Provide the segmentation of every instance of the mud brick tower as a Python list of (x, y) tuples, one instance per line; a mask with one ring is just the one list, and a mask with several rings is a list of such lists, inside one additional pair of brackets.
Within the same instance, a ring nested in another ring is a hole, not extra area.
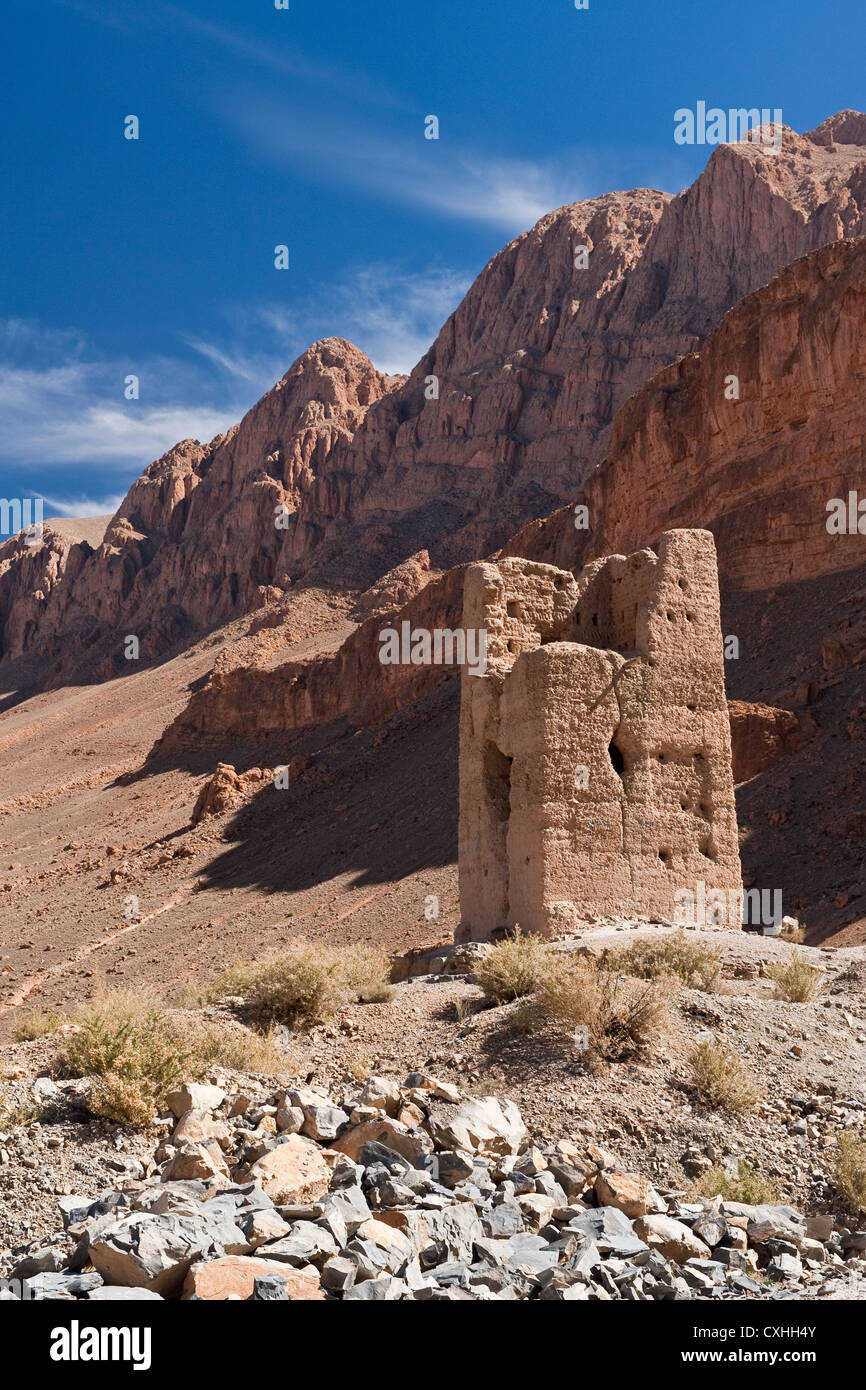
[(464, 589), (464, 628), (487, 629), (488, 663), (483, 676), (463, 671), (460, 740), (459, 870), (461, 907), (460, 939), (479, 939), (508, 924), (548, 936), (593, 916), (659, 916), (673, 921), (677, 889), (741, 890), (741, 884), (714, 540), (707, 530), (672, 530), (662, 536), (658, 549), (593, 561), (578, 575), (519, 558), (469, 566)]

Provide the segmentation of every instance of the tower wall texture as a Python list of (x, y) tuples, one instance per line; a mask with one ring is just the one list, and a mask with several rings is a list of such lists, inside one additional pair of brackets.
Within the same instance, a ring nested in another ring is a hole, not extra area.
[(548, 565), (517, 559), (472, 565), (466, 573), (463, 626), (487, 629), (488, 661), (485, 675), (463, 672), (460, 742), (460, 935), (479, 939), (506, 925), (549, 936), (587, 919), (617, 915), (676, 918), (678, 890), (740, 892), (741, 884), (715, 550), (710, 532), (678, 529), (662, 535), (658, 556), (651, 550), (596, 560), (577, 576)]

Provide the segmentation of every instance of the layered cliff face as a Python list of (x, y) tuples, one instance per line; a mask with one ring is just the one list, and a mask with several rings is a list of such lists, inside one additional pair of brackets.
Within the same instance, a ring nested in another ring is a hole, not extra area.
[[(31, 655), (37, 683), (100, 678), (123, 668), (122, 637), (139, 635), (142, 660), (155, 660), (224, 620), (281, 597), (304, 581), (359, 592), (424, 548), (437, 569), (487, 554), (527, 524), (570, 499), (606, 453), (613, 414), (659, 369), (694, 350), (726, 310), (794, 259), (823, 244), (866, 231), (866, 117), (843, 112), (806, 138), (787, 130), (779, 155), (750, 143), (719, 147), (694, 185), (677, 197), (646, 190), (612, 194), (555, 211), (493, 258), (407, 381), (384, 378), (353, 345), (334, 338), (314, 345), (230, 433), (205, 445), (185, 440), (151, 466), (130, 491), (96, 551), (53, 538), (41, 553), (21, 555), (14, 540), (0, 547), (0, 651), (5, 656)], [(740, 368), (744, 393), (763, 389), (757, 361)], [(662, 390), (671, 392), (692, 368), (687, 358)], [(285, 507), (285, 530), (273, 524), (278, 505)]]
[[(457, 563), (497, 548), (522, 525), (570, 498), (608, 448), (610, 422), (623, 403), (662, 366), (694, 350), (727, 310), (793, 260), (826, 243), (866, 232), (866, 120), (851, 113), (821, 127), (814, 140), (786, 129), (779, 155), (750, 142), (718, 148), (693, 186), (675, 198), (641, 189), (558, 209), (492, 259), (404, 386), (371, 409), (349, 447), (328, 462), (349, 480), (341, 514), (323, 510), (317, 493), (304, 498), (298, 514), (299, 560), (306, 554), (304, 528), (328, 535), (350, 526), (366, 545), (398, 522), (403, 543), (413, 550), (424, 544), (437, 564)], [(439, 400), (424, 396), (430, 376), (438, 381)], [(587, 269), (575, 265), (575, 251), (588, 247)]]
[(771, 283), (736, 305), (700, 349), (661, 373), (631, 399), (617, 418), (609, 456), (584, 487), (591, 529), (586, 558), (653, 542), (669, 526), (709, 525), (716, 536), (723, 579), (728, 587), (758, 589), (857, 567), (866, 559), (866, 542), (857, 529), (856, 503), (853, 530), (849, 524), (849, 493), (861, 486), (866, 356), (866, 240), (833, 243), (792, 264)]

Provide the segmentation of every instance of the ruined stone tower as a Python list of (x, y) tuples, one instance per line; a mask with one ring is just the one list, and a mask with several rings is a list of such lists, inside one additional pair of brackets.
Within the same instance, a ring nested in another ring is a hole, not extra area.
[(741, 889), (714, 540), (707, 530), (673, 530), (662, 535), (658, 556), (651, 550), (593, 561), (577, 578), (552, 566), (514, 558), (469, 566), (464, 589), (464, 627), (487, 630), (487, 673), (462, 675), (459, 856), (461, 938), (482, 938), (505, 924), (548, 935), (594, 915), (657, 916), (674, 920), (677, 889)]

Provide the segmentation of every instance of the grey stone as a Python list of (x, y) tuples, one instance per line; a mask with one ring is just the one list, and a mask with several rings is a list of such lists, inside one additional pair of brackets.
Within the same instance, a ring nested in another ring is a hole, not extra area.
[(58, 1272), (66, 1267), (69, 1247), (67, 1241), (55, 1239), (31, 1249), (14, 1264), (7, 1277), (11, 1279), (25, 1280), (39, 1274)]
[(442, 1187), (456, 1187), (458, 1183), (465, 1183), (474, 1174), (474, 1167), (473, 1162), (468, 1154), (461, 1154), (456, 1150), (444, 1150), (439, 1154), (435, 1154), (438, 1160), (439, 1172), (438, 1180)]
[(136, 1212), (125, 1216), (105, 1230), (90, 1245), (90, 1259), (107, 1284), (119, 1284), (149, 1288), (163, 1295), (170, 1295), (178, 1291), (193, 1261), (202, 1258), (216, 1258), (233, 1251), (226, 1249), (226, 1239), (238, 1254), (250, 1249), (241, 1229), (226, 1220), (216, 1221), (174, 1213), (160, 1214)]
[(481, 1219), (482, 1228), (485, 1234), (492, 1238), (506, 1238), (521, 1232), (525, 1229), (525, 1223), (522, 1212), (516, 1202), (507, 1200), (499, 1203), (495, 1203), (485, 1211)]
[(780, 1254), (773, 1257), (767, 1267), (767, 1274), (772, 1279), (778, 1280), (799, 1279), (803, 1272), (803, 1266), (798, 1258), (789, 1254)]
[(101, 1286), (104, 1281), (97, 1272), (79, 1273), (58, 1272), (38, 1274), (24, 1281), (25, 1297), (35, 1300), (53, 1299), (63, 1297), (79, 1297)]
[(353, 1284), (343, 1295), (343, 1301), (394, 1301), (399, 1299), (409, 1292), (409, 1288), (404, 1280), (387, 1274), (374, 1278), (369, 1278), (360, 1283)]
[(265, 1276), (257, 1276), (254, 1280), (253, 1301), (289, 1301), (286, 1280), (277, 1273)]
[(355, 1281), (358, 1271), (358, 1266), (354, 1260), (342, 1255), (335, 1255), (323, 1263), (321, 1274), (321, 1284), (326, 1291), (334, 1293), (342, 1292), (352, 1287)]

